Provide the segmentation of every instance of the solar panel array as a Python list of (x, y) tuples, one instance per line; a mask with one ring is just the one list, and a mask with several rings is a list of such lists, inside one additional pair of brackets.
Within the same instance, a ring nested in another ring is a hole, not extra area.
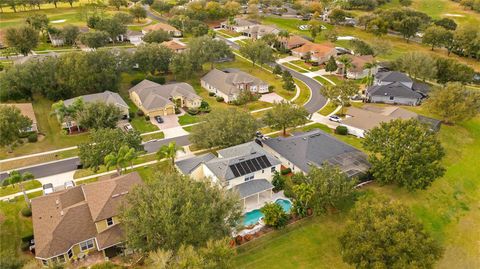
[(267, 157), (265, 155), (257, 157), (256, 158), (247, 160), (234, 164), (230, 165), (229, 167), (232, 171), (235, 177), (237, 177), (252, 173), (271, 166), (271, 164)]

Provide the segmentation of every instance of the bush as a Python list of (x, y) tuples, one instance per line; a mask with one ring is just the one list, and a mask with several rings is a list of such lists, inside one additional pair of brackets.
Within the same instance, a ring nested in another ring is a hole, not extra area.
[(274, 192), (278, 192), (284, 189), (285, 183), (285, 179), (277, 172), (275, 172), (272, 181), (272, 185), (274, 186), (273, 190)]
[(199, 110), (195, 108), (189, 108), (187, 111), (188, 114), (193, 115), (197, 115), (199, 112)]
[(213, 96), (215, 96), (215, 93), (213, 92), (209, 92), (208, 95), (212, 97)]
[(263, 220), (266, 225), (276, 228), (276, 229), (284, 227), (287, 224), (288, 220), (288, 216), (280, 205), (276, 203), (268, 203), (259, 210), (264, 214), (264, 218)]
[(200, 112), (208, 113), (211, 112), (211, 108), (210, 107), (206, 107), (204, 108), (200, 107), (199, 111), (200, 109)]
[(217, 96), (216, 99), (217, 102), (223, 102), (224, 100), (224, 98), (220, 96)]
[(165, 77), (158, 77), (149, 75), (148, 77), (147, 75), (147, 79), (151, 81), (155, 82), (159, 84), (165, 84), (166, 80), (165, 81)]
[(348, 130), (346, 126), (337, 126), (335, 130), (335, 133), (341, 135), (346, 135), (348, 134)]
[(268, 89), (269, 93), (273, 92), (275, 88), (275, 86), (273, 85), (269, 85)]
[(18, 269), (22, 268), (24, 261), (19, 258), (16, 257), (15, 253), (7, 251), (4, 251), (0, 253), (0, 268), (11, 269)]
[(146, 121), (150, 121), (150, 116), (146, 115), (145, 118)]
[(36, 132), (31, 134), (28, 136), (28, 142), (33, 143), (38, 141), (38, 135)]
[(288, 168), (281, 170), (281, 175), (285, 175), (290, 174), (292, 170), (290, 169), (292, 168)]
[(133, 111), (129, 111), (129, 118), (131, 119), (135, 118), (135, 113)]
[(21, 245), (21, 250), (24, 252), (28, 251), (30, 246), (30, 243), (28, 242), (22, 242)]
[(135, 86), (136, 85), (142, 81), (144, 80), (141, 78), (136, 78), (134, 79), (130, 82), (131, 87), (132, 86)]
[(141, 110), (137, 110), (136, 114), (141, 117), (144, 116), (144, 112)]
[(32, 212), (30, 208), (28, 207), (24, 207), (26, 208), (22, 208), (21, 212), (22, 216), (26, 217), (30, 217), (32, 216)]
[(179, 108), (177, 107), (175, 107), (175, 114), (180, 114), (181, 112)]

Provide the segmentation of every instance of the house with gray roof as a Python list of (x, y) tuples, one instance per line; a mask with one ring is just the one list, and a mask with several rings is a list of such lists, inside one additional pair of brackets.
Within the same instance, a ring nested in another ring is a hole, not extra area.
[(280, 31), (279, 29), (275, 27), (267, 25), (254, 25), (243, 31), (242, 34), (249, 37), (253, 39), (259, 39), (268, 34), (272, 34), (277, 35), (281, 32)]
[(395, 71), (390, 71), (388, 72), (380, 72), (376, 74), (373, 85), (367, 88), (366, 93), (366, 98), (367, 102), (409, 105), (419, 105), (423, 99), (427, 96), (429, 88), (427, 84), (416, 82), (403, 73)]
[(264, 81), (238, 69), (229, 68), (222, 71), (217, 69), (214, 69), (201, 78), (201, 86), (208, 91), (213, 93), (217, 96), (223, 97), (224, 101), (228, 103), (236, 100), (243, 89), (255, 93), (268, 93), (269, 84)]
[(258, 23), (248, 20), (241, 18), (235, 18), (231, 21), (227, 20), (221, 23), (220, 26), (223, 30), (224, 29), (236, 32), (241, 33), (250, 28), (254, 26), (258, 25)]
[(273, 186), (271, 183), (275, 171), (280, 171), (281, 162), (276, 158), (266, 151), (260, 145), (255, 142), (248, 142), (235, 146), (217, 151), (218, 156), (210, 153), (178, 161), (175, 164), (178, 170), (183, 174), (188, 175), (195, 179), (209, 178), (214, 183), (228, 190), (236, 191), (244, 203), (251, 197), (259, 203), (261, 198), (271, 199), (271, 193)]
[(202, 99), (196, 93), (192, 86), (186, 83), (174, 83), (162, 85), (148, 80), (143, 80), (129, 90), (129, 94), (132, 101), (147, 115), (151, 117), (175, 114), (175, 107), (197, 108), (200, 107)]
[(264, 150), (265, 149), (282, 162), (283, 166), (291, 168), (293, 172), (299, 172), (308, 173), (312, 166), (320, 167), (325, 163), (337, 166), (345, 173), (349, 176), (354, 176), (359, 175), (367, 171), (369, 167), (366, 155), (357, 149), (320, 130), (317, 129), (309, 132), (300, 133), (290, 137), (282, 137), (274, 138), (262, 141)]

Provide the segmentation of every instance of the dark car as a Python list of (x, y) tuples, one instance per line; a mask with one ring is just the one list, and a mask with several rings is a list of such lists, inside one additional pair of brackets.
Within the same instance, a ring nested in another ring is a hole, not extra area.
[(161, 116), (155, 116), (155, 120), (159, 123), (163, 123), (164, 122)]

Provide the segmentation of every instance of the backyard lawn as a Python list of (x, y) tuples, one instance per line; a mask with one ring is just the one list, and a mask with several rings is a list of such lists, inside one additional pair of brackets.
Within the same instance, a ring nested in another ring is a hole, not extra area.
[(196, 123), (199, 121), (199, 116), (194, 116), (187, 113), (186, 113), (183, 115), (178, 117), (179, 120), (178, 121), (180, 125), (186, 125)]

